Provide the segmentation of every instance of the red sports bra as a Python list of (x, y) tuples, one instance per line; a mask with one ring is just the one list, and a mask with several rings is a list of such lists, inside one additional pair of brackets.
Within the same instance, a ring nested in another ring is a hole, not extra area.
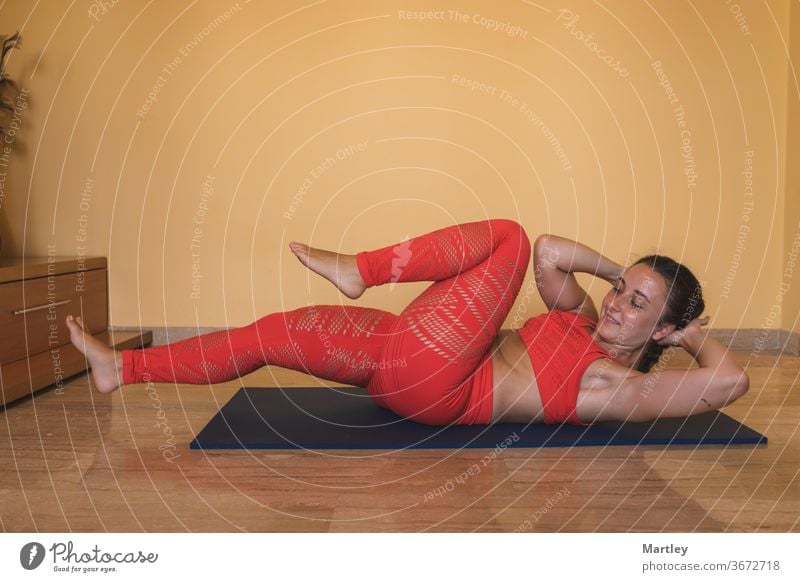
[(520, 335), (526, 346), (533, 368), (544, 410), (544, 422), (550, 424), (560, 424), (564, 422), (586, 426), (589, 426), (577, 417), (576, 406), (582, 376), (588, 365), (596, 359), (605, 358), (617, 360), (611, 356), (592, 339), (585, 327), (595, 328), (596, 323), (582, 314), (553, 310), (547, 313), (528, 319), (519, 331)]

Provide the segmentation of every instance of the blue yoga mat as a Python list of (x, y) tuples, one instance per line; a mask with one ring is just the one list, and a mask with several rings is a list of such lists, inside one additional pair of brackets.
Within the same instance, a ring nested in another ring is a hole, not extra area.
[(767, 438), (719, 411), (713, 411), (685, 418), (666, 418), (646, 423), (602, 422), (590, 426), (499, 423), (492, 425), (456, 425), (447, 427), (424, 425), (407, 420), (375, 404), (363, 388), (242, 388), (220, 410), (189, 445), (193, 449), (354, 449), (458, 448), (606, 446), (611, 445), (698, 445), (767, 444)]

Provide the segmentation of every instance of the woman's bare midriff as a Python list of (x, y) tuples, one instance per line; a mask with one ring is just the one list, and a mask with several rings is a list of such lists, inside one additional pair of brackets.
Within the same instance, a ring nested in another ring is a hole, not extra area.
[(493, 411), (492, 420), (496, 422), (543, 422), (544, 416), (542, 404), (532, 365), (525, 345), (517, 330), (501, 329), (492, 347), (493, 353)]

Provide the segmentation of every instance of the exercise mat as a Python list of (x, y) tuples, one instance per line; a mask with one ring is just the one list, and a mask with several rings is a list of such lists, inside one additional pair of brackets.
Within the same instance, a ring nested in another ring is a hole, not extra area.
[(767, 438), (719, 411), (711, 411), (685, 418), (664, 418), (645, 423), (600, 422), (590, 426), (505, 423), (478, 425), (431, 426), (407, 420), (375, 404), (363, 388), (242, 388), (220, 410), (190, 444), (191, 449), (345, 449), (465, 448), (597, 446), (618, 445), (697, 445), (766, 444)]

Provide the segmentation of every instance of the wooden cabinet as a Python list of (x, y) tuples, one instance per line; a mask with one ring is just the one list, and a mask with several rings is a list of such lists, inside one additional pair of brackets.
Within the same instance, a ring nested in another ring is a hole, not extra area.
[(4, 405), (45, 387), (55, 385), (57, 390), (61, 390), (66, 379), (87, 369), (85, 358), (70, 342), (68, 329), (65, 322), (66, 314), (80, 315), (88, 332), (116, 349), (132, 349), (152, 342), (152, 332), (108, 332), (108, 305), (107, 260), (102, 257), (0, 257), (0, 404)]

